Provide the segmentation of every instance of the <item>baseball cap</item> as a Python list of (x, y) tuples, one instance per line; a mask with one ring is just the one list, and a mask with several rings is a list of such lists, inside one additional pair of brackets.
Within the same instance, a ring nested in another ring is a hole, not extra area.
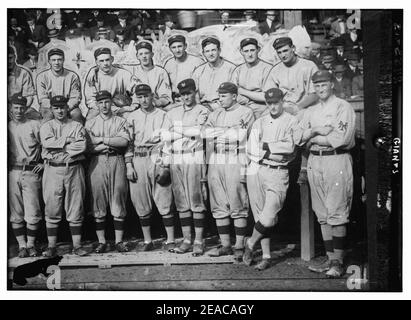
[(289, 45), (290, 47), (293, 46), (293, 43), (291, 38), (287, 37), (281, 37), (279, 38), (278, 38), (274, 41), (273, 46), (275, 50), (279, 49), (284, 46)]
[(256, 45), (254, 46), (258, 47), (258, 41), (254, 38), (247, 38), (243, 39), (240, 43), (240, 47), (241, 49), (245, 46), (251, 44)]
[(188, 93), (194, 91), (196, 91), (196, 87), (195, 83), (193, 79), (189, 78), (184, 80), (179, 83), (178, 83), (177, 87), (179, 91), (180, 94)]
[(96, 101), (100, 101), (106, 99), (112, 99), (112, 97), (111, 93), (105, 90), (104, 90), (97, 92), (96, 97)]
[(152, 46), (149, 42), (145, 41), (142, 41), (138, 42), (135, 46), (137, 52), (140, 49), (147, 49), (151, 51), (152, 51)]
[(209, 44), (214, 44), (218, 46), (219, 48), (221, 44), (219, 40), (213, 37), (208, 37), (204, 39), (201, 43), (202, 48), (203, 48)]
[(331, 55), (325, 55), (322, 59), (322, 63), (333, 63), (335, 60), (333, 56)]
[(101, 47), (103, 48), (99, 48), (94, 51), (94, 57), (96, 58), (101, 55), (104, 54), (110, 54), (111, 56), (111, 51), (110, 49), (106, 47)]
[(175, 42), (181, 42), (185, 44), (186, 42), (186, 40), (184, 36), (180, 35), (173, 35), (175, 36), (171, 36), (168, 40), (169, 47), (170, 46)]
[(332, 81), (332, 77), (333, 77), (331, 73), (326, 70), (318, 70), (312, 77), (312, 82), (315, 83), (330, 81)]
[(10, 99), (12, 104), (16, 104), (26, 106), (27, 104), (27, 99), (20, 94), (19, 93), (15, 93)]
[(67, 105), (68, 99), (64, 96), (60, 95), (56, 95), (51, 98), (50, 101), (51, 106), (63, 106)]
[(218, 93), (229, 93), (236, 94), (238, 93), (238, 89), (236, 85), (233, 83), (229, 82), (225, 82), (221, 84), (220, 85), (218, 89)]
[(152, 93), (152, 91), (149, 85), (145, 84), (140, 84), (136, 86), (135, 90), (135, 94), (138, 95), (148, 94)]
[(63, 50), (56, 48), (52, 48), (54, 49), (49, 50), (47, 55), (49, 60), (51, 56), (56, 55), (62, 56), (64, 59), (64, 54)]
[(52, 29), (48, 31), (48, 38), (55, 38), (59, 35), (59, 31), (56, 29)]
[(283, 96), (283, 92), (280, 89), (276, 88), (272, 88), (266, 91), (264, 96), (267, 103), (277, 103), (282, 100)]

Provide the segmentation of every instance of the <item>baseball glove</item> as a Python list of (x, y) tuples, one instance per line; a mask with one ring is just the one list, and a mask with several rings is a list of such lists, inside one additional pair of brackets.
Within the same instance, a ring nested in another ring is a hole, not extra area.
[(113, 97), (112, 101), (116, 106), (120, 108), (126, 106), (130, 106), (132, 102), (129, 96), (122, 94), (117, 94)]
[(156, 179), (155, 179), (158, 184), (164, 187), (169, 186), (171, 183), (171, 176), (169, 167), (159, 166), (159, 168), (157, 172)]

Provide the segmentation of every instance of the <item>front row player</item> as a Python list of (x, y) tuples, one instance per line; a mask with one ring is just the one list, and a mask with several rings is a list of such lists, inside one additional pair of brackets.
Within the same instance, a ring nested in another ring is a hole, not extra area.
[(333, 93), (332, 75), (326, 71), (317, 71), (312, 78), (315, 90), (320, 100), (317, 104), (307, 109), (302, 120), (299, 125), (303, 131), (301, 143), (306, 143), (310, 153), (308, 160), (307, 173), (311, 191), (312, 207), (316, 214), (321, 227), (322, 234), (328, 260), (322, 264), (310, 266), (311, 271), (322, 272), (326, 271), (326, 275), (330, 277), (338, 277), (344, 274), (343, 263), (345, 252), (346, 225), (348, 221), (353, 195), (353, 181), (352, 158), (349, 152), (355, 145), (355, 113), (351, 105), (346, 101), (337, 97)]
[(246, 265), (250, 265), (253, 261), (253, 251), (257, 243), (261, 241), (262, 253), (262, 261), (254, 267), (258, 270), (263, 270), (269, 267), (271, 258), (270, 249), (270, 239), (274, 227), (278, 220), (277, 215), (282, 208), (285, 200), (289, 182), (288, 164), (295, 156), (295, 145), (293, 132), (298, 128), (297, 118), (283, 110), (283, 92), (279, 89), (273, 88), (265, 91), (265, 98), (269, 113), (256, 120), (253, 125), (248, 141), (247, 155), (251, 160), (247, 169), (247, 187), (255, 223), (251, 237), (246, 239), (243, 260)]
[(35, 241), (36, 235), (42, 216), (40, 205), (41, 193), (41, 173), (43, 169), (41, 158), (40, 121), (34, 120), (30, 120), (26, 118), (27, 104), (27, 99), (18, 93), (11, 96), (11, 112), (12, 120), (8, 123), (9, 143), (9, 158), (10, 170), (8, 175), (10, 219), (11, 225), (19, 246), (19, 258), (38, 256), (35, 247)]

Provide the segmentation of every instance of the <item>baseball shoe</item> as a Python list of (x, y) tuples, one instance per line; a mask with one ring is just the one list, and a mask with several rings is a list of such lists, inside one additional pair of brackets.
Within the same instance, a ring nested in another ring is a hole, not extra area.
[(38, 253), (36, 248), (34, 247), (29, 247), (31, 248), (27, 248), (28, 254), (30, 257), (34, 257), (38, 256)]
[(154, 250), (154, 247), (153, 242), (146, 243), (144, 242), (142, 250), (143, 251), (145, 252)]
[(255, 269), (259, 271), (265, 270), (265, 269), (269, 268), (271, 264), (270, 259), (266, 258), (263, 258), (258, 264), (254, 266)]
[(176, 246), (174, 242), (164, 242), (163, 245), (163, 249), (164, 251), (173, 252), (175, 251)]
[(231, 255), (233, 254), (233, 251), (231, 247), (219, 246), (208, 253), (208, 256), (213, 257), (218, 257), (222, 256)]
[(195, 256), (199, 256), (203, 255), (205, 250), (205, 246), (203, 242), (201, 244), (199, 243), (194, 243), (193, 247), (193, 251), (192, 255)]
[(119, 242), (115, 244), (115, 247), (117, 251), (121, 253), (122, 252), (128, 252), (129, 250), (127, 246), (124, 242)]
[(318, 262), (314, 262), (309, 265), (308, 268), (310, 271), (318, 273), (322, 273), (328, 271), (330, 268), (330, 261), (327, 256)]
[(96, 253), (105, 253), (107, 249), (107, 244), (105, 243), (98, 243), (98, 244), (94, 251)]
[(343, 276), (344, 272), (343, 264), (340, 261), (336, 260), (332, 260), (330, 264), (330, 269), (325, 273), (327, 277), (332, 278), (338, 278), (342, 276)]
[(242, 259), (245, 264), (249, 266), (252, 264), (253, 260), (253, 249), (250, 248), (248, 244), (248, 238), (247, 236), (244, 240), (244, 253)]
[(58, 256), (57, 255), (57, 251), (56, 247), (47, 247), (45, 251), (43, 251), (42, 256), (51, 258), (52, 257)]
[(244, 252), (245, 251), (244, 247), (242, 248), (234, 248), (234, 259), (239, 262), (241, 262), (243, 258)]
[(175, 248), (174, 251), (174, 252), (179, 254), (183, 254), (192, 250), (192, 246), (191, 243), (186, 243), (188, 242), (183, 241), (180, 246)]
[(20, 258), (24, 258), (29, 257), (29, 253), (26, 247), (21, 247), (23, 248), (19, 248), (19, 250), (18, 257)]
[(86, 250), (81, 246), (73, 248), (72, 253), (73, 254), (80, 256), (84, 256), (88, 255), (89, 252)]

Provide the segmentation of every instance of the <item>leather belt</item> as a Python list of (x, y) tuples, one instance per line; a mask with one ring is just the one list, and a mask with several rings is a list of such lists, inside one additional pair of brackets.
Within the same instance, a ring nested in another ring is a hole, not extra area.
[(49, 163), (47, 164), (53, 167), (64, 167), (68, 166), (69, 167), (80, 164), (83, 162), (79, 160), (76, 160), (76, 161), (64, 163), (65, 162), (54, 162), (50, 161), (46, 162)]
[(143, 151), (139, 152), (134, 152), (134, 156), (139, 157), (144, 157), (149, 156), (153, 153), (150, 151)]
[(312, 154), (318, 156), (324, 156), (337, 155), (346, 153), (350, 152), (348, 150), (338, 149), (334, 150), (319, 150), (317, 151), (313, 150), (309, 152)]
[(33, 164), (28, 164), (26, 165), (12, 165), (12, 169), (14, 170), (31, 171), (37, 166)]
[(172, 150), (171, 153), (174, 154), (189, 154), (194, 153), (198, 151), (203, 151), (202, 149), (198, 149), (194, 148), (190, 150)]
[(288, 167), (287, 166), (279, 165), (273, 165), (265, 163), (261, 160), (258, 162), (261, 166), (262, 165), (272, 169), (283, 170), (288, 170)]

